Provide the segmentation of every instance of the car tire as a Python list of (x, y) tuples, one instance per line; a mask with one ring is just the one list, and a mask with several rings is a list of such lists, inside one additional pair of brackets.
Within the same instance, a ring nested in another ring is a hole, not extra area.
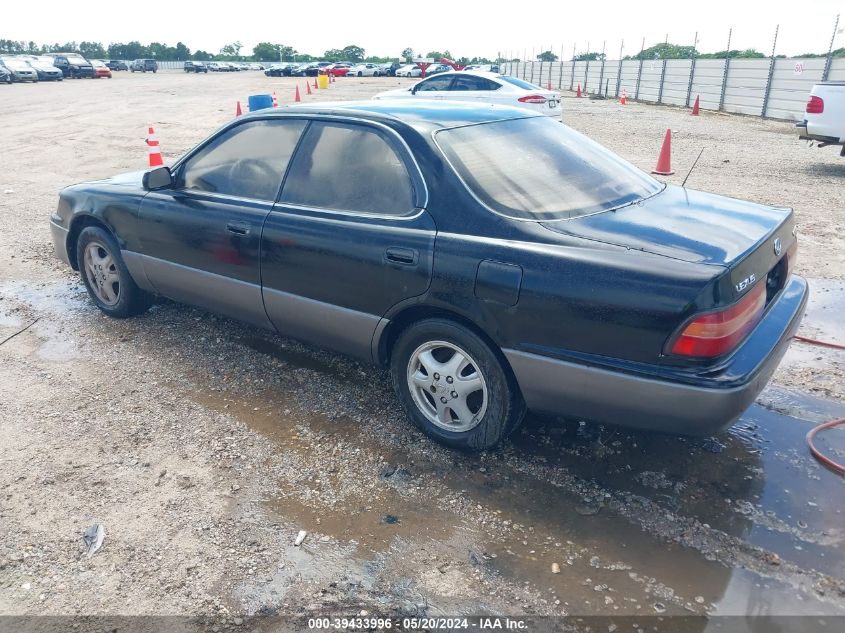
[(526, 407), (517, 383), (500, 352), (492, 348), (483, 338), (467, 327), (448, 319), (433, 318), (416, 322), (402, 332), (392, 349), (390, 368), (395, 391), (408, 415), (419, 429), (437, 442), (453, 448), (468, 450), (486, 450), (492, 448), (511, 434), (524, 419)]
[(127, 318), (143, 313), (152, 305), (153, 299), (152, 295), (136, 286), (121, 256), (117, 242), (111, 234), (102, 228), (90, 225), (81, 231), (76, 244), (77, 261), (81, 278), (90, 297), (101, 311), (110, 316), (117, 318)]
[(360, 71), (358, 71), (357, 76), (359, 77), (363, 77), (363, 73)]

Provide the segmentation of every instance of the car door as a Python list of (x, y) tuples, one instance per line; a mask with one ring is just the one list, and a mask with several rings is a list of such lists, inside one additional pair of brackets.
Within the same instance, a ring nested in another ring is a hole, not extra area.
[(413, 89), (413, 96), (417, 98), (432, 99), (443, 99), (449, 96), (449, 90), (454, 77), (449, 74), (439, 74), (419, 82)]
[(151, 286), (162, 295), (266, 327), (271, 327), (263, 307), (260, 286), (259, 252), (262, 226), (277, 197), (288, 162), (307, 122), (299, 120), (265, 119), (246, 121), (227, 128), (199, 147), (174, 169), (174, 188), (149, 192), (142, 201), (139, 214), (139, 231), (143, 269)]
[(478, 101), (491, 102), (500, 101), (496, 92), (501, 88), (501, 85), (487, 78), (473, 75), (463, 74), (456, 74), (448, 89), (449, 94), (447, 98), (469, 101)]
[(423, 178), (406, 145), (395, 132), (375, 125), (342, 121), (316, 120), (309, 125), (286, 177), (280, 200), (266, 219), (262, 239), (262, 277), (264, 302), (269, 317), (280, 333), (370, 361), (372, 339), (385, 313), (399, 302), (425, 293), (430, 283), (435, 235), (434, 221), (424, 208), (427, 196)]

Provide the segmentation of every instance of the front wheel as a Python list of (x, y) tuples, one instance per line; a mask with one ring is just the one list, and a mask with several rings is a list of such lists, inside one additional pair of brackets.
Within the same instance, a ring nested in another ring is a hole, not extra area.
[(395, 390), (407, 413), (419, 429), (438, 442), (454, 448), (480, 450), (492, 448), (513, 432), (523, 420), (526, 407), (516, 382), (502, 358), (478, 335), (468, 328), (453, 321), (437, 318), (417, 322), (401, 334), (393, 349), (391, 357), (391, 372)]
[(128, 271), (122, 259), (118, 245), (111, 234), (99, 227), (90, 226), (82, 230), (77, 242), (77, 260), (81, 277), (89, 295), (101, 311), (110, 316), (118, 318), (125, 318), (137, 315), (146, 311), (152, 303), (152, 296), (137, 286)]

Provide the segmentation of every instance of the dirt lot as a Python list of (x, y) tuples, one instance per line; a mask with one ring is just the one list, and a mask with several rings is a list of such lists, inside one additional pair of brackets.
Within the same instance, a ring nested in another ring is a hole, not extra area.
[[(275, 89), (281, 104), (292, 102), (295, 80), (266, 78), (258, 73), (121, 75), (109, 80), (1, 87), (4, 135), (0, 166), (0, 340), (35, 322), (0, 349), (0, 614), (217, 615), (236, 625), (249, 615), (392, 613), (434, 615), (493, 613), (538, 615), (809, 614), (845, 615), (845, 480), (820, 467), (807, 455), (802, 439), (812, 422), (845, 415), (844, 354), (795, 344), (771, 385), (729, 433), (713, 439), (685, 439), (531, 416), (517, 436), (499, 450), (479, 455), (459, 454), (434, 445), (410, 427), (397, 405), (386, 373), (205, 312), (164, 301), (140, 318), (120, 322), (103, 317), (88, 300), (76, 276), (53, 259), (47, 224), (61, 186), (146, 167), (145, 126), (154, 124), (167, 161), (175, 158), (233, 116), (236, 100)], [(566, 121), (646, 169), (653, 167), (666, 127), (675, 130), (673, 182), (680, 183), (701, 147), (705, 150), (688, 186), (796, 208), (801, 229), (799, 272), (811, 278), (813, 297), (802, 334), (845, 342), (845, 162), (833, 149), (807, 149), (787, 123), (705, 113), (696, 119), (677, 109), (566, 98)], [(360, 99), (401, 82), (394, 79), (347, 79), (308, 99)], [(92, 558), (85, 556), (81, 532), (96, 521), (105, 527), (105, 544)], [(821, 445), (845, 456), (845, 443), (840, 432)], [(299, 529), (309, 532), (303, 545), (293, 546)]]

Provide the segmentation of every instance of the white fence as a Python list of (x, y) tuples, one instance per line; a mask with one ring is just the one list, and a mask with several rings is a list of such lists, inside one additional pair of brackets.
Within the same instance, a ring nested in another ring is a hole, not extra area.
[[(713, 59), (628, 60), (505, 63), (500, 66), (502, 72), (545, 87), (550, 84), (556, 90), (575, 90), (579, 84), (583, 92), (617, 98), (624, 92), (632, 99), (648, 102), (689, 107), (699, 95), (701, 108), (750, 115), (789, 120), (801, 120), (812, 85), (822, 80), (826, 59), (822, 58)], [(832, 59), (828, 80), (845, 80), (845, 58)]]

